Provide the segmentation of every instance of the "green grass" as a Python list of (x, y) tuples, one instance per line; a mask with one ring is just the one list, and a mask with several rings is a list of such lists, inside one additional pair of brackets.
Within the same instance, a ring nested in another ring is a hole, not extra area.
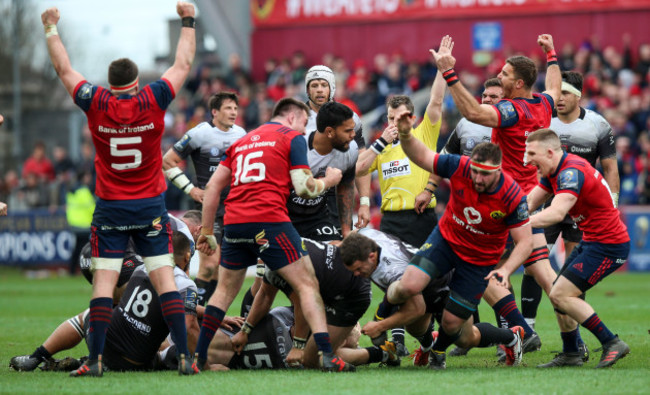
[[(504, 367), (495, 362), (494, 349), (473, 349), (467, 357), (447, 358), (447, 371), (435, 372), (411, 366), (410, 360), (404, 360), (400, 369), (379, 368), (375, 366), (361, 367), (355, 374), (327, 374), (309, 371), (252, 371), (206, 372), (197, 377), (180, 377), (174, 372), (140, 373), (108, 373), (101, 379), (72, 379), (63, 373), (41, 372), (15, 372), (7, 367), (12, 356), (31, 353), (62, 321), (83, 310), (88, 304), (90, 286), (81, 278), (26, 279), (18, 270), (2, 268), (0, 273), (0, 393), (191, 393), (255, 394), (264, 393), (326, 393), (330, 394), (399, 393), (403, 394), (430, 393), (537, 393), (541, 394), (568, 393), (610, 394), (615, 393), (649, 393), (650, 376), (650, 310), (647, 305), (650, 294), (650, 274), (614, 274), (589, 292), (588, 299), (604, 322), (631, 346), (632, 353), (611, 369), (603, 370), (593, 369), (601, 353), (592, 352), (592, 360), (581, 368), (542, 370), (534, 368), (537, 364), (549, 361), (553, 356), (552, 351), (561, 349), (560, 338), (550, 305), (546, 296), (541, 305), (536, 328), (543, 341), (542, 351), (525, 355), (523, 366), (515, 368)], [(66, 355), (79, 356), (87, 354), (84, 343), (74, 349), (60, 353), (59, 357)], [(591, 350), (600, 347), (595, 337), (583, 329), (582, 334)], [(483, 302), (480, 317), (489, 322), (494, 321), (492, 310)], [(407, 344), (410, 350), (415, 347), (415, 341), (407, 336)], [(238, 299), (229, 313), (234, 314), (240, 309)], [(382, 293), (374, 289), (375, 307)], [(514, 276), (513, 281), (517, 290), (522, 277)], [(366, 323), (371, 317), (372, 307), (361, 322)], [(362, 338), (361, 346), (369, 346), (369, 340)], [(285, 298), (278, 303), (287, 303)]]

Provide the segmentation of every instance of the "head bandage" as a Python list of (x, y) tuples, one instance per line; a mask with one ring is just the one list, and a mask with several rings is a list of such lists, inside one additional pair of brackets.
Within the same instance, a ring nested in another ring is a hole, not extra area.
[(309, 69), (305, 77), (305, 86), (308, 97), (309, 95), (308, 89), (309, 83), (313, 80), (318, 79), (322, 79), (326, 81), (329, 85), (330, 90), (329, 95), (329, 101), (333, 100), (336, 89), (336, 84), (334, 74), (332, 70), (328, 67), (323, 65), (315, 65)]
[(501, 164), (497, 165), (484, 163), (471, 160), (470, 165), (471, 168), (477, 171), (488, 172), (493, 172), (498, 170), (501, 168)]
[(580, 99), (582, 95), (580, 91), (572, 85), (564, 81), (563, 81), (561, 85), (561, 91), (571, 93), (575, 95)]
[(137, 76), (133, 81), (124, 85), (120, 85), (118, 86), (110, 84), (109, 84), (111, 91), (115, 92), (116, 93), (123, 93), (131, 90), (138, 86), (139, 80)]

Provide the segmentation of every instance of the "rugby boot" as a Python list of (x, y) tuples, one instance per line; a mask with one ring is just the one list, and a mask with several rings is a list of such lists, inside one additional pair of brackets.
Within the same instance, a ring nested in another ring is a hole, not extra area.
[(588, 362), (590, 357), (590, 352), (586, 344), (587, 343), (581, 343), (578, 347), (579, 352), (581, 353), (583, 363), (584, 362)]
[(385, 364), (386, 366), (393, 367), (401, 365), (401, 360), (398, 354), (397, 347), (395, 343), (391, 341), (386, 341), (384, 344), (378, 347), (388, 355), (388, 359), (380, 364), (381, 365)]
[(103, 368), (102, 355), (99, 355), (97, 360), (87, 360), (82, 366), (77, 369), (70, 372), (70, 377), (103, 377)]
[(500, 363), (505, 363), (506, 361), (506, 357), (505, 346), (503, 345), (497, 345), (496, 347), (496, 351), (497, 361)]
[(616, 336), (616, 337), (607, 343), (603, 345), (603, 349), (600, 360), (596, 368), (602, 368), (609, 367), (613, 365), (620, 359), (626, 356), (631, 351), (628, 345)]
[(433, 370), (446, 370), (446, 352), (442, 351), (431, 350), (428, 360), (429, 368)]
[(395, 342), (396, 349), (398, 357), (405, 357), (410, 355), (409, 351), (406, 346), (403, 342)]
[(554, 359), (549, 362), (545, 364), (541, 364), (536, 367), (541, 368), (566, 367), (575, 366), (579, 367), (583, 365), (582, 355), (578, 352), (571, 352), (565, 353), (563, 352), (556, 355)]
[(542, 345), (541, 340), (539, 336), (535, 331), (531, 335), (526, 338), (523, 339), (522, 346), (523, 353), (535, 352), (540, 350)]
[(32, 371), (36, 369), (44, 360), (40, 358), (36, 357), (31, 357), (31, 355), (24, 355), (20, 356), (16, 356), (11, 358), (9, 366), (17, 371)]
[(451, 357), (461, 356), (465, 356), (468, 354), (469, 350), (469, 349), (464, 348), (456, 346), (455, 348), (451, 350), (448, 354)]
[[(429, 362), (429, 358), (430, 350), (424, 351), (422, 347), (423, 346), (419, 346), (410, 356), (409, 358), (413, 360), (413, 366), (426, 366)], [(435, 342), (438, 336), (438, 331), (432, 331), (433, 344)]]
[(179, 375), (193, 375), (201, 373), (196, 362), (190, 357), (183, 354), (179, 354), (178, 361), (178, 369)]
[(48, 371), (69, 372), (78, 369), (82, 364), (81, 360), (71, 357), (66, 357), (62, 359), (49, 359), (45, 361), (46, 362), (39, 367), (43, 371)]
[(515, 342), (513, 346), (505, 347), (506, 357), (506, 365), (511, 366), (516, 366), (520, 364), (522, 357), (522, 340), (524, 336), (524, 329), (520, 326), (514, 326), (516, 327), (510, 328), (514, 334), (515, 338)]
[(333, 353), (324, 353), (321, 351), (319, 351), (321, 370), (328, 372), (355, 372), (356, 368), (354, 365), (347, 363), (341, 359)]

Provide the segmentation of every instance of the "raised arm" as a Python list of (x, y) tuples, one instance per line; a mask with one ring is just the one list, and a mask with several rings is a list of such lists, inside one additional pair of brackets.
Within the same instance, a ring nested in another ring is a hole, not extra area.
[[(432, 124), (436, 124), (442, 115), (442, 105), (447, 84), (442, 75), (442, 71), (439, 69), (434, 80), (431, 90), (429, 103), (426, 108), (426, 112)], [(444, 36), (441, 41), (440, 50), (444, 47), (446, 51), (452, 52), (454, 43), (450, 36)]]
[(538, 43), (546, 53), (547, 57), (547, 69), (545, 83), (545, 93), (552, 97), (555, 103), (560, 98), (561, 92), (561, 84), (562, 82), (561, 73), (554, 48), (552, 35), (548, 34), (542, 34), (538, 36)]
[(426, 146), (426, 145), (411, 134), (411, 124), (409, 121), (409, 113), (405, 111), (396, 115), (397, 126), (402, 147), (404, 151), (412, 162), (423, 169), (429, 172), (433, 172), (433, 162), (437, 154)]
[(179, 92), (185, 80), (189, 74), (196, 50), (196, 44), (194, 23), (195, 10), (193, 4), (180, 1), (177, 4), (177, 12), (182, 20), (182, 25), (180, 37), (177, 46), (174, 64), (163, 74), (162, 78), (167, 79), (171, 84), (175, 92)]
[(49, 56), (56, 72), (69, 94), (73, 97), (74, 90), (78, 83), (84, 80), (84, 77), (78, 72), (72, 68), (67, 51), (58, 34), (57, 25), (60, 18), (59, 10), (55, 7), (51, 7), (41, 14), (42, 21), (45, 31)]
[(453, 48), (453, 40), (449, 37), (450, 44), (447, 46), (441, 46), (439, 51), (430, 50), (436, 64), (447, 84), (450, 92), (458, 109), (463, 116), (472, 122), (490, 127), (498, 127), (499, 118), (496, 110), (492, 105), (480, 104), (462, 84), (454, 68), (456, 59), (452, 56), (450, 48)]

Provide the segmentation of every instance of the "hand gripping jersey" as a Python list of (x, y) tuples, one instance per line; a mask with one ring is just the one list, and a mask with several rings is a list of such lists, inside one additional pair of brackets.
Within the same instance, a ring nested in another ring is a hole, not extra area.
[[(349, 149), (345, 152), (334, 149), (329, 153), (325, 155), (321, 155), (313, 148), (314, 134), (320, 132), (313, 132), (308, 139), (308, 152), (307, 154), (308, 162), (314, 178), (320, 178), (325, 176), (327, 167), (339, 168), (344, 173), (340, 183), (351, 182), (355, 177), (356, 163), (358, 156), (358, 147), (355, 141), (349, 142)], [(330, 188), (315, 198), (303, 198), (297, 195), (292, 188), (287, 205), (288, 210), (291, 221), (300, 232), (298, 225), (305, 222), (324, 217), (329, 214), (330, 209), (338, 214), (336, 204), (333, 206), (328, 206), (328, 195), (334, 195), (335, 188)]]
[(485, 142), (491, 142), (492, 128), (481, 125), (471, 122), (465, 118), (462, 118), (458, 123), (456, 127), (448, 139), (445, 145), (444, 150), (446, 154), (455, 154), (469, 156), (476, 145)]
[(503, 99), (495, 105), (499, 119), (499, 127), (492, 130), (492, 141), (500, 146), (503, 153), (502, 166), (505, 173), (517, 180), (524, 192), (528, 193), (538, 183), (536, 168), (532, 166), (527, 166), (525, 157), (526, 141), (529, 134), (537, 130), (549, 127), (555, 102), (548, 94), (535, 94), (532, 99), (517, 98), (513, 99)]
[[(121, 299), (119, 304), (114, 310), (106, 336), (106, 347), (110, 347), (114, 351), (134, 362), (141, 364), (148, 364), (152, 362), (162, 342), (170, 332), (163, 315), (158, 295), (149, 278), (144, 265), (137, 268), (133, 274)], [(180, 268), (174, 267), (174, 274), (175, 282), (185, 306), (185, 312), (196, 316), (196, 301), (198, 293), (195, 283)]]
[(436, 155), (434, 162), (434, 172), (438, 175), (449, 179), (451, 184), (450, 199), (446, 210), (438, 225), (442, 235), (457, 255), (468, 263), (480, 266), (495, 265), (499, 260), (505, 247), (509, 229), (529, 224), (528, 209), (525, 194), (516, 182), (507, 173), (502, 173), (497, 189), (491, 193), (478, 193), (474, 188), (470, 172), (470, 158), (465, 156), (451, 155)]
[(84, 80), (75, 87), (73, 96), (75, 102), (86, 114), (96, 152), (95, 165), (97, 175), (96, 196), (106, 200), (126, 200), (150, 198), (162, 194), (166, 189), (166, 182), (162, 169), (161, 139), (164, 128), (164, 119), (165, 111), (175, 95), (171, 84), (165, 80), (159, 80), (146, 86), (134, 96), (127, 95), (115, 96), (107, 89), (93, 85)]
[(208, 122), (203, 122), (188, 131), (179, 141), (174, 144), (173, 149), (180, 157), (184, 159), (189, 155), (193, 162), (197, 178), (197, 187), (204, 189), (209, 179), (216, 169), (221, 159), (227, 148), (240, 138), (246, 134), (245, 130), (235, 124), (228, 131), (222, 131), (217, 127)]
[(598, 158), (602, 159), (609, 158), (616, 156), (615, 140), (611, 126), (603, 117), (593, 111), (580, 108), (580, 114), (578, 118), (569, 124), (564, 123), (557, 117), (552, 118), (550, 127), (560, 138), (563, 150), (568, 153), (571, 153), (586, 159), (592, 167), (595, 167)]
[(271, 122), (263, 125), (238, 140), (228, 148), (221, 164), (231, 169), (231, 189), (225, 203), (226, 211), (224, 218), (224, 225), (244, 223), (267, 222), (290, 222), (286, 205), (290, 191), (293, 187), (289, 170), (300, 169), (309, 169), (306, 152), (307, 148), (306, 142), (300, 133), (278, 123)]
[(577, 201), (569, 211), (569, 215), (583, 232), (583, 240), (587, 242), (598, 242), (608, 244), (617, 244), (626, 242), (630, 240), (626, 227), (621, 220), (618, 211), (614, 206), (609, 188), (601, 174), (596, 170), (584, 159), (572, 154), (564, 153), (555, 173), (540, 179), (540, 187), (552, 194), (569, 193), (577, 197)]

